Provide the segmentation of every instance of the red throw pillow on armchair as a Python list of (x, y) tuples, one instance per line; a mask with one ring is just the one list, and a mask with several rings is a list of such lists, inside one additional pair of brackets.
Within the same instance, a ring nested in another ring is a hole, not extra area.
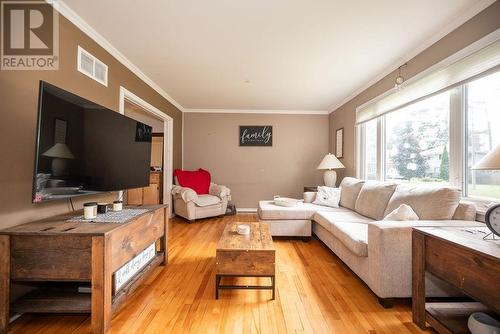
[(211, 181), (211, 176), (209, 172), (201, 168), (196, 171), (189, 171), (177, 169), (174, 172), (174, 176), (177, 177), (177, 180), (180, 186), (189, 188), (193, 189), (196, 193), (200, 195), (205, 194), (209, 194), (210, 185)]

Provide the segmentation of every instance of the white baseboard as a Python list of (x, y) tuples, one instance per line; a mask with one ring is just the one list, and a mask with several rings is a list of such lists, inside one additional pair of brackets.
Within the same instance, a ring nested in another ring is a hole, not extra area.
[(238, 214), (239, 213), (255, 213), (257, 212), (257, 208), (236, 208)]

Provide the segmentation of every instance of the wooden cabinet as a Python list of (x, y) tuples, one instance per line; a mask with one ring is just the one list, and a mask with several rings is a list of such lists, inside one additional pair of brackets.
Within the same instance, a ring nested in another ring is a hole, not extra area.
[(159, 190), (160, 188), (159, 184), (150, 184), (150, 186), (148, 187), (143, 188), (143, 205), (159, 204), (160, 198)]
[(163, 165), (163, 154), (164, 146), (163, 148), (164, 139), (163, 134), (159, 135), (160, 134), (153, 134), (151, 150), (151, 167), (162, 167)]
[[(166, 206), (143, 207), (146, 211), (124, 223), (108, 222), (97, 223), (75, 222), (68, 221), (75, 213), (68, 214), (12, 227), (0, 232), (0, 310), (0, 333), (7, 332), (10, 309), (19, 313), (31, 312), (40, 313), (91, 313), (91, 333), (106, 333), (110, 326), (112, 316), (154, 268), (167, 263), (168, 222)], [(117, 270), (133, 259), (142, 251), (152, 244), (157, 244), (153, 259), (127, 280), (122, 287), (114, 291), (113, 284)], [(38, 288), (10, 304), (9, 290), (11, 282), (35, 283)], [(82, 286), (90, 287), (91, 293), (83, 293), (78, 290)]]
[(127, 190), (127, 203), (130, 205), (156, 205), (162, 203), (162, 182), (163, 180), (161, 172), (151, 172), (150, 177), (150, 184), (148, 187), (132, 189)]
[[(469, 333), (467, 326), (468, 317), (474, 312), (493, 312), (500, 313), (500, 291), (498, 287), (498, 280), (500, 276), (500, 243), (496, 240), (483, 240), (483, 233), (487, 231), (487, 227), (423, 227), (413, 229), (413, 283), (413, 320), (421, 329), (425, 329), (428, 322), (438, 333)], [(425, 275), (426, 271), (452, 285), (476, 301), (470, 302), (427, 302), (425, 294)], [(479, 230), (483, 232), (473, 232)]]
[(138, 188), (134, 189), (131, 189), (127, 190), (127, 203), (130, 205), (142, 205), (143, 192), (143, 188)]

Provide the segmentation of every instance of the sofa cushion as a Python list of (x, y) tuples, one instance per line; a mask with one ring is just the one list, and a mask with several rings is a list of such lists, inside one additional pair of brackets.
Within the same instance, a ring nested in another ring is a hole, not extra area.
[(353, 210), (355, 209), (355, 204), (358, 197), (360, 191), (365, 181), (350, 177), (344, 177), (340, 185), (341, 192), (340, 205), (343, 207)]
[(329, 231), (332, 232), (331, 226), (336, 222), (358, 223), (367, 224), (374, 220), (369, 218), (361, 215), (355, 212), (345, 208), (339, 208), (339, 210), (334, 212), (323, 211), (319, 211), (314, 214), (313, 220), (322, 226)]
[(383, 220), (388, 221), (413, 221), (420, 220), (418, 216), (410, 206), (405, 204), (401, 204), (400, 206), (385, 216)]
[[(381, 220), (384, 218), (387, 206), (390, 199), (396, 189), (397, 185), (393, 183), (389, 183), (373, 181), (367, 181), (363, 186), (356, 201), (355, 207), (355, 211), (367, 217), (377, 220)], [(399, 205), (387, 212), (389, 213), (399, 206)]]
[(334, 212), (319, 212), (314, 215), (314, 221), (330, 232), (334, 236), (345, 246), (352, 252), (358, 256), (368, 257), (368, 224), (374, 220), (363, 216), (351, 210), (345, 209), (344, 211)]
[(443, 187), (415, 185), (399, 185), (389, 202), (384, 213), (388, 214), (402, 204), (406, 204), (412, 207), (421, 220), (448, 220), (452, 218), (460, 201), (461, 193), (460, 189), (452, 187)]
[(462, 220), (475, 221), (476, 219), (476, 205), (473, 203), (461, 201), (456, 209), (452, 218), (454, 220)]
[(339, 207), (340, 195), (340, 189), (338, 188), (329, 187), (325, 186), (318, 186), (318, 192), (316, 193), (316, 197), (312, 204), (314, 204), (331, 207), (335, 207), (337, 208)]
[(291, 220), (295, 219), (306, 220), (311, 220), (314, 214), (318, 211), (334, 211), (343, 210), (343, 208), (337, 208), (322, 206), (311, 203), (304, 203), (300, 202), (298, 205), (291, 207), (286, 207), (275, 205), (273, 201), (259, 201), (258, 210), (258, 215), (260, 219), (265, 220)]
[(345, 246), (353, 253), (358, 256), (363, 257), (368, 257), (368, 224), (362, 223), (347, 223), (339, 222), (332, 225), (332, 234)]
[(196, 200), (194, 200), (195, 204), (200, 207), (205, 207), (210, 206), (215, 204), (219, 204), (221, 201), (222, 200), (218, 197), (213, 195), (209, 195), (205, 194), (206, 195), (198, 195)]

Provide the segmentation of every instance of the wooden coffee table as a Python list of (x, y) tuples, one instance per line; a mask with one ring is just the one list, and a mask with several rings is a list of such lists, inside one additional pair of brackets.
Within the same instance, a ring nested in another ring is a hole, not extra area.
[[(275, 300), (275, 251), (269, 229), (268, 224), (261, 222), (253, 222), (247, 223), (233, 222), (227, 224), (217, 245), (216, 254), (216, 263), (215, 296), (218, 300), (220, 289), (267, 289), (272, 290), (272, 299)], [(271, 285), (222, 285), (221, 281), (223, 277), (269, 277), (271, 280)], [(249, 225), (251, 230), (249, 235), (240, 235), (235, 231), (238, 224), (244, 224)]]

